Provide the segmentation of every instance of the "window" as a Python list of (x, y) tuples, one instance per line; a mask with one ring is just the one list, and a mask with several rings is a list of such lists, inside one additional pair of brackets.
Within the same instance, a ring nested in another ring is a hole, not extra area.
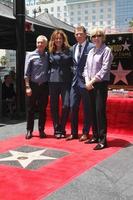
[(58, 5), (57, 10), (59, 13), (60, 11), (60, 7)]
[(100, 21), (100, 25), (103, 25), (103, 21)]
[(111, 12), (112, 11), (111, 8), (108, 8), (108, 12)]
[(85, 10), (85, 14), (88, 14), (88, 10)]
[(88, 20), (88, 16), (85, 16), (85, 21)]
[(101, 0), (100, 5), (101, 6), (103, 6), (103, 2)]
[(105, 11), (101, 8), (100, 11), (102, 13)]
[(107, 17), (110, 18), (111, 18), (111, 14), (108, 14)]
[(67, 9), (66, 5), (65, 7), (64, 5), (64, 11), (68, 10)]
[(109, 19), (107, 23), (109, 24), (107, 25), (111, 25), (111, 21)]
[(54, 7), (51, 7), (51, 12), (55, 11), (54, 10)]
[(72, 23), (73, 22), (73, 18), (70, 18), (70, 22)]
[(57, 13), (57, 18), (60, 18), (60, 13)]
[(84, 8), (88, 8), (88, 4), (86, 4), (85, 3)]
[(92, 3), (92, 7), (95, 7), (97, 5), (94, 3)]
[(112, 4), (112, 1), (108, 1), (108, 3), (111, 7)]
[(73, 14), (74, 16), (74, 12), (70, 12), (71, 17)]
[(85, 24), (86, 28), (88, 26), (88, 22), (86, 22)]

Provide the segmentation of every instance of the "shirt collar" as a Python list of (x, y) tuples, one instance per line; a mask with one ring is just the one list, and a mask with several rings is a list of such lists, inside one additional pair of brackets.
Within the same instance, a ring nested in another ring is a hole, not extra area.
[(45, 51), (42, 52), (42, 53), (38, 51), (38, 49), (35, 50), (37, 54), (38, 53), (40, 55), (44, 55)]
[(100, 52), (104, 49), (106, 45), (104, 44), (102, 44), (100, 48), (98, 48), (94, 47), (93, 49), (94, 53)]
[(81, 44), (78, 43), (78, 45), (82, 45), (82, 48), (84, 48), (86, 44), (87, 41), (86, 40)]

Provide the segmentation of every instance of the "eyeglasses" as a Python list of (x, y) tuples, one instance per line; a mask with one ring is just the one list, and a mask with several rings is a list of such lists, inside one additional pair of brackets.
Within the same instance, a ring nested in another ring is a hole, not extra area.
[(93, 35), (92, 38), (101, 37), (103, 36), (101, 35)]

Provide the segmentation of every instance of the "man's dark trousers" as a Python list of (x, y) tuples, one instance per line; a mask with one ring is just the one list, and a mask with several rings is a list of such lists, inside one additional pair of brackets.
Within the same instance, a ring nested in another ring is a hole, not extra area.
[(30, 84), (32, 91), (32, 95), (33, 96), (29, 97), (28, 102), (27, 124), (27, 130), (31, 131), (31, 132), (33, 131), (34, 123), (34, 115), (37, 108), (38, 114), (39, 112), (38, 128), (39, 132), (43, 132), (44, 130), (46, 119), (46, 110), (48, 102), (48, 83), (43, 83), (39, 85), (39, 84), (31, 82)]

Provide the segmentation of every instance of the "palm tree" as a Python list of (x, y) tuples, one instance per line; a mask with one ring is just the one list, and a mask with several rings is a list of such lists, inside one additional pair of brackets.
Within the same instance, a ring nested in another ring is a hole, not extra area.
[(133, 17), (131, 21), (129, 21), (129, 26), (132, 27), (133, 27)]
[(6, 56), (2, 56), (0, 59), (0, 61), (1, 65), (5, 67), (7, 65), (8, 61), (7, 57)]

